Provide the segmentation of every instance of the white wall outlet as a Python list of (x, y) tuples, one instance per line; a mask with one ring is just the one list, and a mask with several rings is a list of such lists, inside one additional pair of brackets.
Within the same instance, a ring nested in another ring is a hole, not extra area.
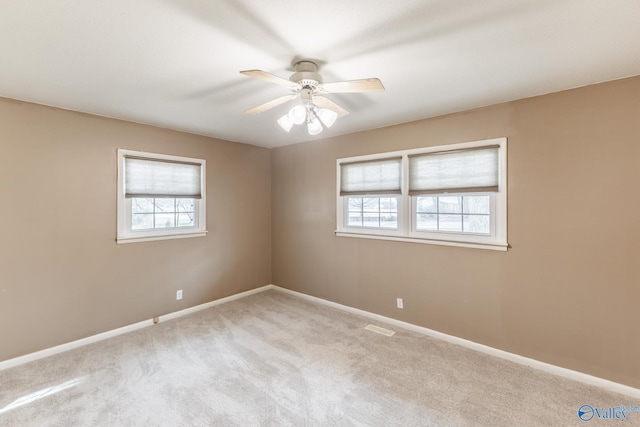
[(402, 309), (403, 309), (403, 299), (401, 298), (397, 298), (397, 308)]
[(182, 290), (178, 290), (176, 293), (176, 300), (181, 300), (183, 296), (183, 292)]

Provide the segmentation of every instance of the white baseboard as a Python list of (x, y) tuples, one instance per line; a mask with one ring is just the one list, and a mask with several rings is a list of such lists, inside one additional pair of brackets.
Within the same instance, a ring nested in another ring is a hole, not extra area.
[(143, 321), (95, 335), (42, 350), (0, 362), (0, 371), (37, 360), (70, 350), (93, 343), (153, 325), (153, 319)]
[[(50, 356), (83, 346), (153, 325), (153, 318), (95, 335), (53, 347), (0, 362), (0, 371)], [(221, 304), (274, 288), (273, 284), (265, 286), (236, 294), (213, 301), (168, 314), (159, 316), (159, 322), (165, 321), (187, 315), (202, 310)]]
[[(254, 289), (236, 294), (203, 304), (158, 317), (160, 322), (180, 317), (221, 304), (268, 290), (274, 290), (328, 306), (394, 326), (405, 329), (461, 346), (558, 376), (573, 380), (636, 398), (640, 398), (640, 389), (618, 383), (569, 369), (560, 367), (495, 348), (412, 324), (359, 309), (351, 307), (270, 284)], [(0, 371), (96, 342), (153, 325), (153, 318), (99, 334), (0, 362)]]
[(471, 341), (412, 324), (366, 311), (344, 305), (277, 286), (272, 284), (272, 289), (318, 303), (381, 322), (425, 335), (487, 354), (536, 369), (548, 373), (604, 389), (636, 398), (640, 398), (640, 389), (569, 369), (557, 366), (516, 354), (501, 350)]
[(259, 293), (267, 290), (274, 289), (274, 285), (269, 284), (258, 288), (246, 291), (226, 297), (206, 303), (164, 315), (159, 317), (159, 321), (161, 322), (180, 317), (199, 311), (218, 305), (235, 300)]

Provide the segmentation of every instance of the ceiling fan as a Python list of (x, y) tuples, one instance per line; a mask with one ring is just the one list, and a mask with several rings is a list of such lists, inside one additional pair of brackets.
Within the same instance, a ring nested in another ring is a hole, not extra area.
[(331, 127), (337, 118), (348, 114), (347, 110), (330, 100), (324, 94), (335, 93), (349, 93), (380, 92), (386, 90), (378, 78), (372, 78), (329, 83), (324, 83), (322, 77), (318, 72), (318, 65), (312, 60), (304, 59), (293, 63), (294, 73), (287, 79), (259, 70), (252, 70), (240, 71), (241, 74), (287, 87), (292, 93), (275, 99), (245, 111), (246, 114), (259, 114), (284, 103), (295, 99), (299, 101), (288, 113), (278, 119), (278, 123), (285, 131), (289, 132), (294, 124), (307, 124), (308, 134), (315, 135), (323, 131), (323, 126)]

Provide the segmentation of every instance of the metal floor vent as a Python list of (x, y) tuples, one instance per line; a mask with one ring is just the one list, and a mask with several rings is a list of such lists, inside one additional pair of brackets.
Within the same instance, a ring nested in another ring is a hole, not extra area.
[(366, 326), (365, 329), (376, 333), (384, 335), (389, 337), (394, 335), (396, 333), (395, 332), (384, 328), (373, 325), (369, 324), (371, 325)]

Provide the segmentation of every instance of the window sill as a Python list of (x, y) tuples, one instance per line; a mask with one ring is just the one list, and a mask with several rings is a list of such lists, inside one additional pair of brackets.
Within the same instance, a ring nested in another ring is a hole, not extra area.
[(195, 231), (190, 233), (168, 234), (161, 234), (133, 236), (119, 237), (115, 240), (117, 244), (123, 244), (152, 241), (177, 239), (197, 237), (203, 237), (207, 235), (207, 231)]
[(356, 232), (348, 232), (336, 230), (335, 233), (337, 237), (351, 237), (367, 239), (372, 239), (404, 242), (426, 244), (446, 246), (452, 246), (469, 248), (502, 251), (507, 251), (508, 247), (508, 243), (489, 243), (467, 242), (444, 240), (429, 239), (399, 236), (395, 235), (388, 235), (368, 234)]

